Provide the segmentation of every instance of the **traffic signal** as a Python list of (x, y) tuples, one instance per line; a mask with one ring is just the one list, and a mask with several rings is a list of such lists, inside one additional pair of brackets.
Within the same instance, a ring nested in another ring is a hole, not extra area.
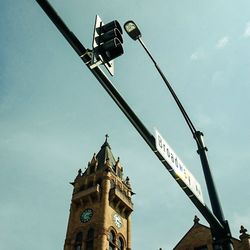
[(122, 45), (123, 41), (122, 34), (122, 29), (118, 21), (116, 20), (110, 22), (106, 24), (104, 24), (99, 16), (97, 15), (96, 17), (95, 24), (93, 40), (93, 52), (96, 59), (101, 61), (105, 66), (112, 76), (113, 74), (114, 76), (114, 62), (113, 60), (124, 53)]

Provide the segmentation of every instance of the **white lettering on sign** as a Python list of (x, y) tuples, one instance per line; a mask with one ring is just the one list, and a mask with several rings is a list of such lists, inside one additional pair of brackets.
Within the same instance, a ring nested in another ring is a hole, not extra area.
[(203, 198), (200, 184), (198, 182), (192, 174), (183, 163), (173, 150), (160, 134), (157, 130), (155, 130), (156, 138), (156, 146), (157, 150), (166, 161), (177, 176), (177, 177), (181, 179), (197, 198), (204, 204), (204, 202)]

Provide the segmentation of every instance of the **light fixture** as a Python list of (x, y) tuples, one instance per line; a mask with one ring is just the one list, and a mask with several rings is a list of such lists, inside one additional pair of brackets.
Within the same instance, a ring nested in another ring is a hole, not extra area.
[(140, 38), (141, 37), (141, 33), (137, 25), (131, 20), (127, 21), (124, 25), (124, 28), (128, 35), (134, 40), (136, 40)]

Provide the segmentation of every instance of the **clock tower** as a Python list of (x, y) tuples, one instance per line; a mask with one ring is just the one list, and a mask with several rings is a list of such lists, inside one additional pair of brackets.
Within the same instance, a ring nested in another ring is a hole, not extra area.
[(64, 250), (131, 250), (131, 213), (133, 210), (133, 204), (131, 199), (132, 191), (128, 177), (124, 179), (123, 174), (123, 170), (119, 158), (116, 160), (113, 155), (109, 144), (107, 140), (108, 136), (107, 137), (99, 152), (94, 154), (85, 171), (79, 170), (74, 182), (70, 183), (74, 186), (72, 197), (68, 225), (64, 247)]

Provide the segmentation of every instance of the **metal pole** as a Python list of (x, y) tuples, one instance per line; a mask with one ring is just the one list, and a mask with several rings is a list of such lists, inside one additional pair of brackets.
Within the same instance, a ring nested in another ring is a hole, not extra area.
[(198, 144), (197, 142), (198, 150), (198, 154), (199, 154), (202, 165), (203, 170), (210, 199), (213, 213), (224, 226), (225, 228), (225, 232), (222, 236), (220, 233), (216, 232), (216, 228), (211, 228), (214, 236), (215, 236), (215, 248), (216, 250), (216, 245), (218, 245), (222, 244), (223, 248), (221, 249), (229, 250), (233, 249), (231, 238), (232, 237), (228, 223), (225, 219), (219, 199), (215, 186), (209, 164), (207, 154), (207, 149), (204, 143), (203, 137), (203, 133), (199, 131), (196, 131), (195, 135), (199, 142)]
[(233, 249), (231, 241), (231, 234), (229, 226), (227, 221), (225, 220), (222, 209), (213, 179), (208, 160), (206, 153), (207, 149), (204, 144), (203, 137), (202, 139), (203, 133), (196, 130), (193, 124), (185, 110), (176, 94), (162, 71), (147, 48), (140, 37), (138, 39), (140, 43), (153, 62), (158, 72), (161, 76), (166, 85), (174, 99), (182, 114), (197, 144), (198, 150), (198, 154), (199, 154), (203, 171), (212, 208), (212, 210), (217, 219), (222, 223), (225, 228), (224, 232), (219, 231), (211, 225), (211, 229), (212, 233), (215, 243), (214, 249), (217, 249), (215, 245), (223, 247), (222, 249), (229, 250)]

